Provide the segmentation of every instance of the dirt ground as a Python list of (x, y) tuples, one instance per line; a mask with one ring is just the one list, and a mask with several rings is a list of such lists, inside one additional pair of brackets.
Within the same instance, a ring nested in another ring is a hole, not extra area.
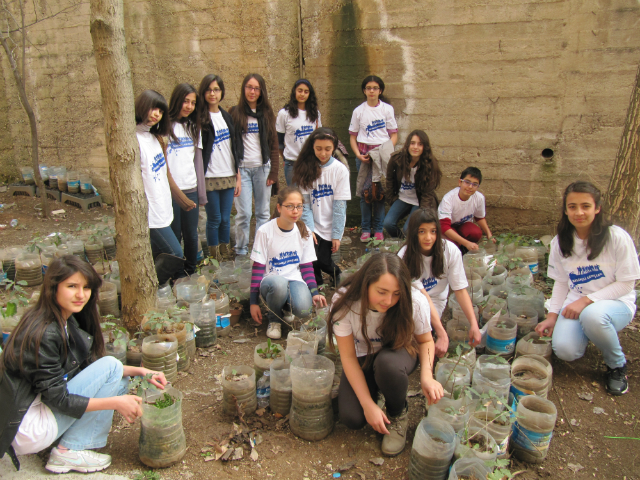
[[(351, 463), (353, 467), (342, 473), (342, 478), (361, 480), (408, 478), (407, 470), (414, 431), (424, 412), (424, 398), (420, 395), (409, 397), (410, 424), (407, 448), (399, 457), (386, 458), (380, 467), (369, 460), (381, 456), (379, 436), (368, 426), (360, 431), (348, 431), (338, 420), (332, 433), (322, 441), (312, 443), (299, 439), (291, 433), (286, 423), (280, 422), (267, 410), (262, 416), (248, 416), (245, 432), (254, 431), (262, 441), (255, 448), (258, 456), (255, 461), (249, 458), (250, 447), (245, 441), (243, 459), (225, 462), (207, 460), (208, 442), (217, 442), (234, 432), (233, 420), (222, 414), (222, 387), (216, 377), (226, 365), (252, 365), (255, 345), (266, 340), (266, 326), (256, 327), (245, 317), (228, 338), (220, 338), (217, 346), (199, 351), (188, 373), (181, 374), (174, 386), (184, 393), (183, 419), (188, 449), (183, 461), (171, 467), (157, 471), (163, 479), (205, 479), (222, 478), (281, 479), (310, 480), (328, 478), (341, 467)], [(510, 469), (522, 480), (547, 479), (640, 479), (639, 437), (640, 403), (636, 400), (640, 375), (640, 321), (638, 316), (619, 335), (628, 360), (630, 393), (621, 397), (613, 397), (605, 393), (603, 383), (605, 369), (600, 353), (591, 344), (582, 359), (569, 364), (553, 358), (553, 387), (548, 397), (558, 408), (558, 417), (547, 460), (541, 465), (526, 464), (513, 460)], [(45, 221), (38, 217), (39, 202), (29, 197), (10, 197), (0, 192), (0, 225), (7, 225), (0, 233), (0, 247), (21, 245), (33, 237), (56, 231), (73, 232), (79, 222), (96, 221), (103, 215), (114, 215), (110, 207), (97, 208), (85, 213), (76, 208), (51, 202), (54, 209), (63, 207), (66, 213)], [(133, 476), (148, 470), (138, 459), (139, 421), (130, 426), (116, 413), (108, 445), (103, 451), (113, 455), (113, 463), (107, 472)], [(354, 261), (364, 248), (357, 240), (357, 234), (352, 231), (353, 248), (347, 259)], [(419, 391), (419, 372), (411, 376), (410, 391)], [(592, 401), (582, 400), (577, 394), (593, 393)], [(18, 219), (18, 228), (8, 227), (12, 219)], [(604, 413), (594, 414), (595, 407), (603, 409)], [(43, 465), (48, 454), (42, 452)], [(611, 439), (606, 437), (630, 437)]]

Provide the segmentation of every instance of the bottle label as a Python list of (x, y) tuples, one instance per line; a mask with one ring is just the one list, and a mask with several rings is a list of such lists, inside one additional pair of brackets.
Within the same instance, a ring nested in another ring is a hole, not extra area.
[(68, 181), (67, 184), (68, 188), (79, 188), (80, 184), (79, 180), (74, 180), (76, 181)]
[(532, 263), (528, 264), (529, 269), (532, 275), (533, 275), (537, 274), (539, 270), (538, 267), (538, 263), (536, 262), (537, 263)]
[(487, 337), (486, 348), (492, 352), (496, 354), (507, 354), (513, 352), (516, 344), (516, 338), (505, 340), (496, 339), (490, 336)]
[(517, 406), (517, 403), (519, 403), (521, 397), (529, 395), (535, 395), (537, 394), (533, 391), (525, 389), (520, 389), (512, 385), (510, 387), (510, 392), (513, 394), (515, 403), (513, 404)]
[(217, 315), (216, 326), (218, 328), (224, 328), (229, 326), (230, 324), (230, 314), (225, 314), (227, 315)]
[(554, 431), (543, 433), (533, 432), (525, 428), (516, 421), (513, 425), (512, 430), (511, 441), (516, 445), (525, 450), (533, 451), (539, 453), (540, 455), (544, 455), (549, 446)]

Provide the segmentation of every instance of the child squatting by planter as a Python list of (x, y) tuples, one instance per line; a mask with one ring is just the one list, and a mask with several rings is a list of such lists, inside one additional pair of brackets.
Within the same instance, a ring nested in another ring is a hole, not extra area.
[(8, 341), (0, 359), (0, 406), (0, 457), (8, 452), (18, 470), (20, 465), (17, 456), (40, 452), (56, 442), (45, 468), (53, 473), (81, 472), (85, 473), (103, 470), (111, 464), (111, 456), (93, 451), (106, 445), (115, 409), (131, 424), (142, 415), (141, 397), (127, 394), (130, 376), (152, 375), (151, 383), (162, 390), (167, 383), (164, 374), (139, 367), (125, 366), (114, 357), (106, 356), (97, 304), (98, 294), (102, 281), (91, 265), (76, 256), (69, 255), (53, 260), (46, 271), (38, 302), (24, 314)]

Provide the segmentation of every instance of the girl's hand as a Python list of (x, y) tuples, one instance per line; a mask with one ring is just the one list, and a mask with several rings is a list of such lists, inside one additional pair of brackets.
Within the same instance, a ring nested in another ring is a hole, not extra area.
[(316, 306), (317, 307), (326, 307), (327, 305), (327, 301), (325, 297), (321, 295), (316, 295), (312, 297), (312, 301)]
[(478, 244), (471, 242), (467, 242), (466, 245), (465, 245), (467, 249), (471, 251), (475, 251), (479, 249), (479, 248)]
[(251, 316), (254, 321), (259, 324), (262, 324), (262, 317), (261, 310), (259, 305), (252, 305), (251, 304), (250, 309)]
[(142, 398), (135, 395), (122, 395), (114, 398), (116, 405), (116, 409), (129, 423), (133, 423), (138, 417), (142, 416), (142, 410), (141, 406), (142, 402)]
[(196, 207), (196, 204), (185, 196), (184, 197), (184, 198), (179, 197), (177, 198), (176, 199), (179, 204), (181, 209), (185, 211), (189, 211)]
[(336, 253), (339, 249), (340, 247), (341, 241), (337, 239), (332, 239), (332, 246), (331, 251), (332, 253)]
[(313, 239), (315, 244), (317, 245), (318, 243), (317, 238), (314, 232), (312, 232)]
[(390, 434), (386, 427), (386, 425), (391, 423), (385, 414), (380, 408), (377, 404), (372, 402), (372, 404), (368, 407), (363, 409), (368, 425), (369, 423), (376, 432), (383, 434)]
[(489, 238), (488, 236), (488, 240), (491, 240), (495, 245), (497, 242), (497, 241), (495, 237), (494, 236), (490, 236)]
[(562, 313), (564, 317), (569, 319), (578, 320), (581, 313), (585, 307), (593, 303), (588, 297), (585, 296), (577, 300), (566, 306)]
[(552, 317), (550, 313), (547, 318), (543, 321), (537, 324), (535, 330), (538, 335), (542, 337), (551, 337), (553, 333), (555, 325), (557, 321), (557, 317)]
[(140, 376), (145, 376), (151, 374), (152, 376), (149, 382), (155, 386), (160, 389), (164, 389), (164, 388), (168, 383), (164, 373), (160, 372), (153, 371), (142, 367), (141, 371)]
[(234, 189), (234, 197), (239, 197), (240, 195), (242, 186), (241, 185), (241, 177), (239, 173), (237, 175), (236, 181), (236, 185)]
[(435, 343), (435, 355), (439, 358), (443, 357), (447, 353), (449, 342), (448, 336), (446, 335), (439, 335)]
[(368, 163), (370, 160), (370, 156), (368, 155), (363, 155), (358, 153), (356, 156), (358, 156), (356, 157), (362, 161), (360, 162)]
[(276, 181), (269, 179), (267, 179), (266, 182), (266, 186), (271, 186), (276, 183), (274, 182)]
[(481, 342), (482, 335), (477, 325), (472, 325), (469, 332), (469, 344), (473, 347), (478, 346)]
[(428, 402), (429, 405), (435, 404), (443, 397), (444, 393), (443, 387), (439, 382), (432, 378), (425, 378), (421, 380), (421, 385), (423, 393)]

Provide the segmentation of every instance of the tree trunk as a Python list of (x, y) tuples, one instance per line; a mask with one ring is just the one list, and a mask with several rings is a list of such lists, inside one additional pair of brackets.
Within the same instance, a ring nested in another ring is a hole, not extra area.
[(627, 113), (625, 124), (609, 186), (604, 201), (605, 211), (611, 214), (614, 223), (626, 229), (637, 244), (640, 237), (640, 66), (639, 66)]
[[(48, 205), (45, 187), (40, 174), (38, 145), (39, 145), (36, 120), (34, 112), (28, 100), (23, 80), (14, 57), (13, 56), (6, 37), (0, 35), (0, 40), (9, 60), (11, 68), (19, 95), (19, 98), (28, 117), (31, 131), (31, 148), (32, 166), (34, 170), (34, 178), (41, 195), (43, 212), (43, 218), (48, 218)], [(21, 32), (23, 39), (26, 33), (23, 29)], [(25, 58), (23, 58), (23, 66), (25, 62)]]
[(140, 324), (143, 314), (156, 304), (157, 278), (150, 248), (148, 217), (148, 207), (142, 180), (138, 143), (135, 134), (135, 123), (134, 100), (130, 68), (126, 51), (122, 0), (91, 0), (90, 27), (101, 90), (111, 187), (114, 199), (117, 236), (117, 257), (120, 269), (122, 293), (122, 312), (124, 324), (130, 331), (135, 331)]

